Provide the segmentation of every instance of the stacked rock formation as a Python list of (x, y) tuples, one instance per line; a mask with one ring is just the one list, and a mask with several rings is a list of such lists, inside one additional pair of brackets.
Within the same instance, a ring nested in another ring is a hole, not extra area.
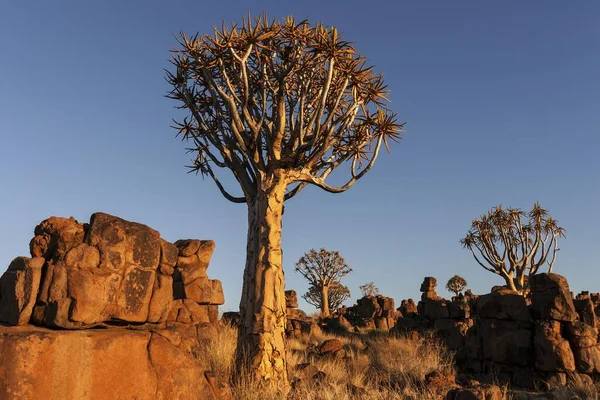
[(543, 273), (530, 278), (530, 295), (526, 298), (504, 287), (495, 287), (491, 293), (477, 297), (473, 295), (455, 298), (454, 302), (438, 298), (434, 291), (435, 285), (432, 278), (425, 278), (421, 289), (423, 295), (418, 307), (418, 316), (399, 318), (395, 330), (410, 329), (433, 329), (451, 349), (457, 352), (456, 361), (460, 370), (470, 373), (494, 374), (499, 381), (527, 388), (540, 387), (550, 384), (563, 385), (569, 382), (583, 385), (592, 383), (592, 377), (600, 373), (600, 347), (598, 340), (596, 309), (590, 295), (583, 293), (574, 302), (565, 278), (559, 275)]
[(381, 329), (388, 330), (394, 327), (396, 319), (399, 315), (395, 308), (394, 298), (378, 295), (376, 296), (365, 296), (357, 300), (357, 304), (351, 307), (346, 308), (344, 316), (347, 319), (354, 325), (360, 328), (373, 329)]
[(297, 337), (301, 335), (303, 331), (305, 332), (310, 329), (310, 323), (307, 322), (308, 320), (306, 313), (298, 308), (297, 292), (293, 290), (285, 290), (286, 308), (287, 319), (286, 332), (287, 335)]
[[(227, 391), (218, 385), (214, 376), (204, 372), (193, 356), (199, 349), (199, 341), (215, 333), (219, 306), (224, 300), (220, 282), (208, 279), (206, 272), (214, 247), (213, 241), (186, 240), (170, 243), (161, 238), (158, 232), (142, 224), (131, 222), (103, 213), (92, 214), (89, 224), (78, 223), (75, 219), (52, 217), (40, 223), (30, 244), (31, 258), (17, 257), (0, 279), (0, 321), (20, 327), (0, 327), (0, 356), (3, 364), (12, 368), (0, 368), (0, 398), (96, 398), (183, 398), (196, 399), (228, 397)], [(64, 377), (57, 381), (52, 376)]]

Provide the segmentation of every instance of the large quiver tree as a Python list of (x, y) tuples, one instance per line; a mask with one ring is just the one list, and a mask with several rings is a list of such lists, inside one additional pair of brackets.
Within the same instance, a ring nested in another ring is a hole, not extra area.
[(524, 295), (528, 292), (528, 278), (536, 274), (544, 264), (548, 263), (548, 272), (552, 272), (558, 249), (558, 237), (565, 237), (565, 230), (558, 226), (558, 221), (552, 218), (548, 212), (536, 202), (530, 212), (511, 208), (504, 209), (500, 206), (493, 209), (479, 219), (475, 219), (465, 238), (461, 239), (461, 244), (470, 250), (478, 264), (485, 269), (502, 277), (510, 289)]
[[(223, 195), (232, 202), (246, 204), (248, 208), (248, 229), (247, 254), (240, 308), (241, 316), (238, 344), (239, 365), (250, 367), (258, 378), (277, 381), (287, 381), (284, 334), (286, 315), (280, 239), (283, 202), (295, 196), (309, 183), (335, 194), (347, 190), (370, 170), (378, 156), (382, 143), (387, 147), (389, 139), (398, 140), (402, 125), (396, 122), (396, 115), (387, 109), (387, 91), (381, 75), (377, 75), (350, 43), (342, 40), (336, 29), (317, 24), (312, 26), (306, 21), (297, 23), (290, 16), (283, 22), (270, 22), (263, 16), (253, 20), (247, 19), (238, 26), (215, 28), (213, 35), (179, 36), (178, 47), (171, 51), (175, 72), (167, 71), (167, 80), (172, 87), (168, 97), (176, 100), (188, 114), (175, 123), (181, 137), (191, 143), (189, 150), (194, 153), (193, 170), (212, 178)], [(342, 184), (334, 187), (325, 181), (331, 173), (344, 164), (349, 166), (351, 176)], [(241, 188), (240, 195), (233, 195), (219, 178), (220, 169), (230, 170)]]

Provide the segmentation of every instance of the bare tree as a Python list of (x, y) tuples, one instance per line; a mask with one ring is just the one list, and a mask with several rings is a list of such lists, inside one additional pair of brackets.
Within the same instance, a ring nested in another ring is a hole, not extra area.
[(548, 272), (552, 272), (558, 249), (557, 242), (559, 237), (565, 237), (565, 230), (558, 226), (558, 222), (550, 216), (548, 212), (536, 202), (531, 211), (527, 213), (519, 209), (509, 208), (505, 210), (500, 206), (493, 209), (479, 219), (475, 219), (465, 238), (460, 240), (463, 247), (470, 249), (476, 261), (485, 269), (503, 277), (507, 286), (512, 290), (524, 295), (528, 292), (528, 278), (537, 273), (543, 264), (548, 263)]
[(375, 296), (379, 294), (379, 290), (372, 281), (359, 287), (360, 290), (363, 296), (363, 297), (368, 296)]
[[(344, 301), (350, 297), (350, 291), (348, 287), (334, 282), (329, 286), (328, 293), (328, 307), (330, 312), (338, 309), (342, 306)], [(302, 297), (305, 301), (319, 309), (323, 310), (322, 299), (322, 288), (311, 285), (308, 291)]]
[(296, 264), (295, 270), (300, 273), (308, 280), (311, 287), (320, 289), (321, 295), (320, 306), (321, 304), (321, 317), (328, 317), (330, 314), (329, 290), (332, 285), (338, 284), (343, 277), (349, 274), (352, 270), (345, 262), (338, 251), (329, 251), (323, 248), (317, 252), (314, 248), (303, 255)]
[[(292, 198), (309, 184), (333, 193), (345, 192), (373, 167), (382, 146), (399, 139), (403, 124), (396, 123), (396, 115), (386, 107), (388, 91), (381, 75), (375, 74), (362, 55), (333, 28), (287, 17), (284, 22), (270, 21), (264, 15), (255, 19), (244, 19), (241, 25), (215, 28), (213, 35), (180, 35), (177, 48), (171, 51), (175, 71), (166, 73), (171, 90), (167, 97), (177, 100), (187, 115), (174, 123), (179, 135), (191, 145), (188, 150), (195, 155), (191, 169), (212, 178), (223, 196), (234, 203), (246, 203), (248, 210), (248, 228), (247, 251), (240, 308), (241, 316), (237, 352), (239, 368), (250, 367), (258, 379), (287, 382), (285, 340), (286, 315), (281, 245), (281, 222), (284, 201)], [(232, 172), (241, 190), (239, 195), (233, 195), (219, 178), (219, 170)], [(325, 180), (341, 165), (349, 167), (349, 178), (337, 187)]]
[(467, 281), (462, 277), (458, 275), (455, 275), (449, 279), (446, 285), (446, 289), (450, 292), (454, 293), (456, 297), (457, 296), (462, 292), (467, 285)]

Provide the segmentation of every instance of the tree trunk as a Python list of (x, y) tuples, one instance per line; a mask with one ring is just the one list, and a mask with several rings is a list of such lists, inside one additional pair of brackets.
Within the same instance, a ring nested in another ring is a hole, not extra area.
[(322, 285), (321, 290), (321, 317), (325, 318), (330, 316), (329, 302), (328, 295), (328, 291), (329, 287), (326, 285)]
[(282, 175), (275, 175), (270, 181), (259, 185), (259, 192), (254, 199), (248, 201), (248, 230), (246, 262), (240, 306), (240, 324), (237, 349), (237, 375), (250, 373), (253, 378), (275, 384), (287, 386), (287, 368), (285, 347), (286, 305), (284, 287), (284, 274), (282, 269), (281, 226), (284, 198), (287, 182)]

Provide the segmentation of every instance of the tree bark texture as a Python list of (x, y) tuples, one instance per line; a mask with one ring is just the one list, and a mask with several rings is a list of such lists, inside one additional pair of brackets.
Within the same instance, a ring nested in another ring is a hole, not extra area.
[(248, 230), (246, 262), (240, 306), (241, 321), (239, 329), (237, 352), (237, 363), (238, 373), (251, 373), (258, 380), (287, 384), (287, 368), (285, 348), (286, 307), (284, 274), (282, 267), (281, 235), (283, 204), (287, 183), (284, 176), (277, 175), (262, 185), (256, 197), (248, 202)]
[(330, 310), (329, 305), (328, 292), (329, 288), (328, 285), (323, 285), (321, 289), (321, 315), (324, 319), (325, 318), (330, 316)]

